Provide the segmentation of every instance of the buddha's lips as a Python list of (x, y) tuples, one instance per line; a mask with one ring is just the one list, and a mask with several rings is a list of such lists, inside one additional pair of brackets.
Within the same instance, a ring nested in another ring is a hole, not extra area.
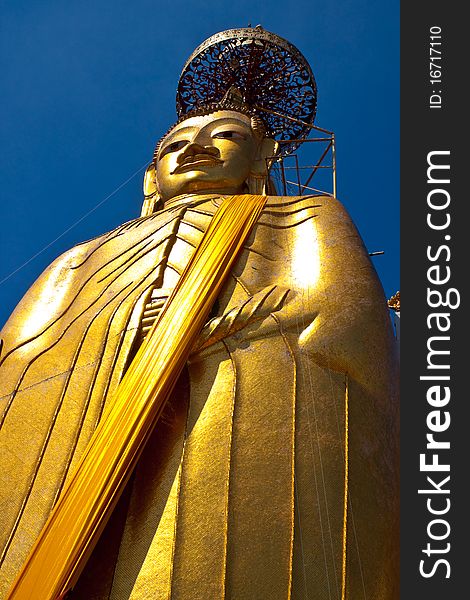
[(192, 170), (198, 167), (207, 166), (216, 166), (224, 163), (223, 161), (211, 155), (207, 154), (198, 154), (191, 156), (187, 157), (183, 160), (182, 164), (177, 167), (171, 174), (180, 173), (188, 170)]

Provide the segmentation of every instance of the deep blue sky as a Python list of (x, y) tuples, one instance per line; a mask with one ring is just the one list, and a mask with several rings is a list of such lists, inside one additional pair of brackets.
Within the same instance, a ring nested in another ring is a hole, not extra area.
[(84, 220), (9, 278), (10, 274), (74, 224), (151, 159), (154, 144), (175, 120), (175, 91), (182, 65), (196, 46), (212, 34), (225, 29), (260, 24), (292, 42), (307, 58), (315, 75), (319, 93), (317, 125), (335, 131), (337, 140), (338, 196), (350, 212), (370, 251), (385, 250), (385, 255), (373, 259), (388, 297), (399, 287), (399, 0), (221, 0), (217, 2), (183, 2), (179, 0), (4, 0), (0, 8), (0, 86), (2, 102), (1, 140), (0, 269), (0, 284), (0, 326), (35, 279), (54, 258), (77, 243), (96, 236), (140, 214), (142, 171)]

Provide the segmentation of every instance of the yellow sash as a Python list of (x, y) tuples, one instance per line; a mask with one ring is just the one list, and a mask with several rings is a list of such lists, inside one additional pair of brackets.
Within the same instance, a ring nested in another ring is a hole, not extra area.
[(140, 348), (117, 389), (113, 403), (100, 422), (75, 470), (69, 480), (10, 591), (8, 598), (18, 600), (28, 599), (53, 600), (64, 595), (76, 582), (127, 481), (164, 406), (234, 262), (250, 231), (262, 211), (266, 200), (264, 196), (240, 195), (226, 198), (213, 218), (198, 247), (158, 319)]

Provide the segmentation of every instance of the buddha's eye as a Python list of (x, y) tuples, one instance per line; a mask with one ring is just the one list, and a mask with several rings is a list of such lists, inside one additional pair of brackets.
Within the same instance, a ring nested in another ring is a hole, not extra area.
[(179, 140), (169, 144), (162, 149), (160, 153), (160, 159), (167, 154), (173, 152), (177, 151), (181, 149), (186, 145), (188, 144), (188, 140)]
[(235, 131), (229, 130), (225, 131), (221, 131), (216, 133), (211, 136), (215, 139), (234, 139), (238, 140), (241, 139), (245, 139), (245, 136), (241, 133)]

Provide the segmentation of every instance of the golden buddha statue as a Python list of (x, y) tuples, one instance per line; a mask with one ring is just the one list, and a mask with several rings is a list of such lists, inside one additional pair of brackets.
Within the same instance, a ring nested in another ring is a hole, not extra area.
[[(393, 335), (382, 289), (356, 228), (339, 201), (327, 195), (288, 197), (269, 195), (257, 223), (249, 234), (164, 409), (99, 540), (69, 598), (146, 599), (360, 599), (391, 600), (398, 597), (397, 446), (396, 368)], [(2, 594), (6, 594), (125, 373), (223, 201), (229, 196), (269, 193), (269, 165), (277, 146), (260, 117), (252, 108), (225, 102), (186, 114), (163, 138), (146, 173), (144, 215), (63, 254), (39, 278), (16, 309), (1, 334), (2, 468)]]

